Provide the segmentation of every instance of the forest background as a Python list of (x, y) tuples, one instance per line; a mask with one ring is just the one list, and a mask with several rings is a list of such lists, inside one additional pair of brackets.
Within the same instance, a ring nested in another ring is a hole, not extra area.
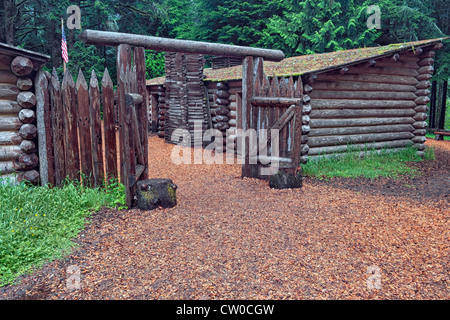
[[(141, 0), (91, 0), (87, 1), (73, 0), (3, 0), (0, 4), (0, 41), (49, 55), (52, 59), (46, 64), (49, 71), (55, 67), (62, 76), (61, 39), (61, 17), (65, 22), (69, 15), (66, 11), (70, 5), (77, 5), (81, 10), (81, 30), (65, 28), (69, 54), (68, 68), (75, 75), (80, 68), (88, 75), (93, 68), (100, 78), (105, 68), (109, 69), (112, 79), (116, 79), (116, 49), (111, 47), (87, 46), (78, 38), (83, 29), (91, 29), (122, 32), (180, 39), (206, 41), (283, 50), (287, 57), (365, 47), (378, 46), (419, 40), (445, 37), (450, 34), (450, 9), (449, 0), (343, 0), (339, 1), (331, 0), (162, 0), (145, 1)], [(450, 40), (445, 40), (446, 44), (435, 59), (435, 74), (433, 80), (440, 84), (441, 90), (448, 91), (448, 80), (450, 73)], [(147, 79), (164, 75), (164, 52), (146, 51)], [(372, 5), (379, 6), (381, 14), (381, 29), (369, 29), (366, 23), (371, 14), (366, 9)]]

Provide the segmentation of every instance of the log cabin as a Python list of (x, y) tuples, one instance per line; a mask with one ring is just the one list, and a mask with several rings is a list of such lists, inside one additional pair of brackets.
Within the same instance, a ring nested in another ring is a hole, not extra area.
[(44, 74), (42, 67), (50, 58), (49, 56), (9, 45), (0, 42), (0, 180), (15, 183), (25, 180), (37, 184), (40, 178), (39, 169), (38, 131), (37, 124), (37, 118), (44, 111), (39, 109), (42, 105), (44, 97), (41, 90), (36, 90), (36, 81)]
[[(278, 62), (264, 61), (264, 72), (272, 83), (294, 78), (295, 83), (302, 83), (308, 101), (303, 108), (301, 148), (301, 161), (344, 154), (349, 147), (367, 150), (381, 150), (387, 147), (398, 151), (412, 144), (423, 156), (425, 147), (429, 97), (435, 52), (443, 46), (441, 38), (391, 45), (293, 57)], [(235, 134), (241, 115), (242, 83), (242, 66), (199, 69), (202, 58), (196, 55), (193, 59), (182, 53), (166, 54), (166, 76), (146, 81), (150, 100), (149, 120), (153, 131), (170, 142), (174, 128), (186, 128), (191, 106), (196, 105), (192, 113), (203, 122), (204, 128), (213, 128), (221, 130), (224, 136)], [(190, 64), (196, 74), (187, 72)], [(197, 61), (193, 68), (192, 60)]]

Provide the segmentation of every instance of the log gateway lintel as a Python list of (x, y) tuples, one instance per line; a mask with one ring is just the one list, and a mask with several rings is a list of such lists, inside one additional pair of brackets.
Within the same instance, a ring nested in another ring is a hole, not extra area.
[(80, 39), (87, 44), (92, 45), (117, 46), (121, 44), (127, 44), (131, 46), (143, 47), (149, 49), (157, 51), (176, 52), (210, 55), (226, 57), (244, 58), (248, 56), (261, 57), (269, 61), (282, 61), (285, 57), (283, 52), (279, 50), (274, 50), (250, 47), (196, 41), (164, 38), (149, 36), (124, 33), (89, 30), (85, 30), (80, 34)]

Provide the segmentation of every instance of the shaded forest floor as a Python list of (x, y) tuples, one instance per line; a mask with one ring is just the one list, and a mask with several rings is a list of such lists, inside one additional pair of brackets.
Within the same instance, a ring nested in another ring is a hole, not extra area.
[[(287, 299), (448, 299), (450, 295), (450, 142), (428, 140), (427, 145), (435, 147), (437, 160), (411, 164), (417, 167), (422, 174), (414, 178), (348, 179), (317, 180), (307, 177), (301, 190), (271, 190), (265, 181), (240, 178), (240, 165), (175, 165), (169, 160), (172, 146), (153, 136), (149, 140), (151, 178), (171, 178), (177, 185), (178, 207), (145, 212), (136, 209), (120, 211), (104, 210), (91, 217), (86, 228), (75, 241), (78, 245), (67, 258), (52, 262), (30, 275), (21, 277), (21, 284), (0, 288), (0, 299)], [(74, 265), (81, 269), (81, 289), (70, 291), (66, 287), (67, 268)], [(368, 269), (380, 271), (379, 275), (368, 273)], [(379, 289), (372, 289), (367, 285), (376, 284)]]

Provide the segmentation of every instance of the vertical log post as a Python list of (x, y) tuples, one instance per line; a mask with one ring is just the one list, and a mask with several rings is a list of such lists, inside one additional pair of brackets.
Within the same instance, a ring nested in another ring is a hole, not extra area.
[(140, 145), (142, 146), (143, 160), (144, 163), (141, 163), (145, 168), (142, 174), (138, 179), (141, 180), (147, 180), (149, 175), (148, 168), (148, 124), (147, 117), (148, 119), (149, 101), (149, 95), (146, 86), (146, 74), (145, 53), (145, 49), (141, 47), (135, 47), (134, 50), (134, 62), (136, 66), (136, 73), (137, 93), (142, 95), (143, 99), (142, 103), (136, 106), (137, 107), (138, 129), (140, 137)]
[(55, 167), (55, 186), (60, 187), (62, 186), (62, 183), (66, 176), (65, 165), (64, 128), (64, 114), (62, 96), (61, 88), (57, 73), (55, 67), (52, 73), (52, 77), (51, 81), (49, 85), (50, 89), (52, 121), (53, 135), (53, 148)]
[(66, 176), (71, 180), (79, 180), (80, 165), (79, 156), (79, 144), (77, 128), (77, 95), (75, 89), (75, 84), (69, 70), (67, 69), (64, 75), (62, 86), (64, 113), (64, 121), (65, 133), (64, 137), (65, 141), (66, 174)]
[(35, 87), (35, 93), (37, 101), (36, 106), (36, 110), (38, 133), (39, 149), (40, 171), (40, 179), (42, 185), (55, 184), (55, 176), (53, 154), (53, 146), (52, 133), (51, 120), (50, 105), (48, 87), (48, 80), (43, 70), (39, 69), (36, 76)]
[(102, 143), (101, 117), (100, 102), (100, 92), (99, 88), (98, 79), (94, 70), (93, 69), (91, 76), (89, 90), (89, 109), (91, 129), (91, 141), (92, 151), (93, 173), (94, 184), (96, 188), (102, 185), (104, 181), (104, 171)]
[(134, 196), (136, 193), (136, 165), (135, 142), (134, 126), (137, 124), (133, 120), (133, 110), (135, 107), (133, 99), (131, 95), (125, 93), (125, 122), (123, 126), (124, 143), (123, 147), (126, 157), (123, 166), (126, 174), (124, 184), (126, 188), (126, 205), (130, 208), (133, 204)]
[[(243, 62), (242, 93), (241, 114), (241, 120), (239, 124), (241, 126), (237, 129), (241, 129), (244, 133), (251, 128), (251, 101), (253, 90), (253, 68), (254, 58), (251, 56), (247, 56)], [(238, 136), (238, 139), (242, 139), (243, 152), (242, 157), (242, 177), (252, 177), (252, 169), (250, 163), (250, 159), (249, 154), (250, 150), (249, 139), (245, 134), (242, 138)]]
[(89, 108), (89, 95), (88, 86), (81, 70), (79, 70), (76, 86), (77, 90), (78, 110), (78, 122), (80, 151), (81, 173), (86, 176), (87, 180), (82, 182), (89, 182), (89, 187), (94, 185), (92, 160), (91, 122)]
[(115, 123), (116, 116), (114, 102), (114, 98), (113, 83), (111, 79), (107, 68), (105, 70), (102, 81), (102, 95), (104, 124), (104, 135), (105, 157), (105, 163), (106, 179), (108, 180), (112, 178), (118, 178), (117, 159), (116, 132), (116, 128)]
[(446, 79), (444, 82), (443, 80), (442, 90), (441, 109), (439, 121), (438, 126), (439, 129), (444, 129), (445, 125), (446, 110), (447, 96), (448, 81)]
[[(129, 176), (131, 172), (129, 157), (130, 157), (130, 143), (129, 136), (126, 129), (127, 124), (126, 121), (127, 108), (126, 103), (126, 96), (125, 96), (128, 86), (127, 75), (131, 67), (131, 47), (128, 45), (119, 45), (117, 55), (117, 81), (118, 105), (119, 131), (120, 179), (121, 183), (125, 186), (127, 206), (131, 207), (133, 195), (130, 192), (130, 185)], [(130, 115), (129, 121), (131, 121), (131, 106), (128, 111)]]

